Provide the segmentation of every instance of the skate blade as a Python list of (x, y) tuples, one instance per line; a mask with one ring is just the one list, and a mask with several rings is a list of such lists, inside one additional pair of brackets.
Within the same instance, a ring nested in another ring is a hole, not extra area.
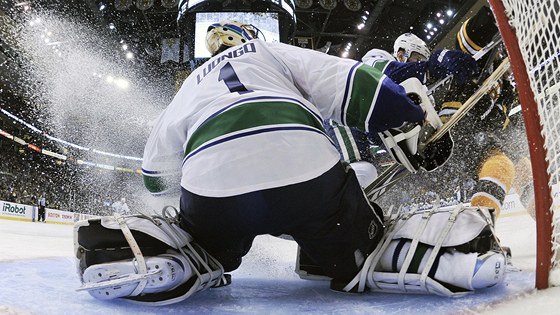
[(141, 294), (149, 293), (162, 292), (177, 286), (183, 282), (183, 266), (176, 261), (168, 258), (156, 257), (147, 257), (146, 262), (148, 273), (144, 274), (138, 274), (132, 260), (93, 265), (89, 267), (84, 271), (83, 278), (83, 285), (76, 290), (81, 291), (87, 291), (94, 297), (98, 299), (106, 300), (129, 296), (131, 295), (141, 281), (147, 281), (147, 284)]

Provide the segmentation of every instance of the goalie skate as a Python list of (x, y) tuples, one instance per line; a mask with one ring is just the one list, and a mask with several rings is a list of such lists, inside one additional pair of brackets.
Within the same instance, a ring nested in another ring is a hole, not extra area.
[(140, 294), (146, 294), (172, 290), (174, 288), (187, 281), (193, 274), (192, 270), (184, 257), (176, 253), (171, 253), (153, 257), (147, 257), (145, 262), (147, 266), (147, 273), (138, 273), (138, 267), (135, 259), (119, 261), (93, 265), (89, 267), (84, 271), (83, 278), (84, 284), (77, 290), (80, 291), (86, 290), (93, 296), (99, 299), (111, 299), (130, 296), (142, 281), (146, 281), (147, 284)]
[[(183, 301), (195, 293), (209, 288), (222, 286), (231, 283), (231, 277), (225, 274), (220, 263), (195, 242), (189, 234), (178, 226), (178, 210), (169, 206), (164, 208), (161, 215), (148, 216), (143, 214), (126, 216), (116, 215), (86, 220), (77, 222), (74, 227), (74, 242), (78, 272), (82, 285), (77, 291), (87, 291), (95, 298), (105, 300), (122, 298), (142, 304), (157, 305), (165, 305)], [(174, 216), (169, 209), (175, 210)]]

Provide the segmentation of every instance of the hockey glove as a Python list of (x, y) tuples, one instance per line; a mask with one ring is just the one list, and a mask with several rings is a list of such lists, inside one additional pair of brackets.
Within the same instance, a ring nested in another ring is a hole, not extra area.
[(475, 59), (471, 56), (461, 51), (455, 50), (448, 50), (444, 49), (442, 50), (436, 50), (430, 57), (427, 63), (429, 74), (437, 79), (443, 78), (449, 75), (453, 75), (454, 80), (459, 84), (463, 84), (479, 72), (479, 67)]
[(457, 111), (462, 105), (462, 103), (460, 102), (446, 102), (442, 104), (442, 108), (441, 109), (438, 113), (439, 118), (441, 119), (442, 123), (446, 123)]
[(391, 129), (378, 133), (385, 147), (395, 161), (403, 166), (412, 173), (416, 173), (422, 164), (421, 158), (418, 154), (418, 145), (421, 128), (420, 123), (410, 123), (400, 128)]
[(422, 168), (429, 172), (434, 170), (440, 167), (446, 163), (450, 156), (451, 156), (454, 144), (449, 132), (447, 132), (439, 139), (425, 146), (420, 152), (422, 164), (421, 165)]

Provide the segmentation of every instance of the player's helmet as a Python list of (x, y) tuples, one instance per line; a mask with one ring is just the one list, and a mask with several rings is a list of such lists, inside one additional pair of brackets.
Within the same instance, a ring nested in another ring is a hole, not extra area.
[(421, 39), (415, 35), (411, 33), (404, 33), (397, 38), (394, 43), (394, 49), (393, 56), (398, 59), (397, 54), (401, 49), (404, 50), (404, 63), (408, 60), (413, 52), (415, 52), (423, 56), (427, 59), (430, 55), (430, 51), (428, 48), (426, 43)]
[(215, 23), (209, 26), (206, 37), (206, 46), (209, 52), (214, 55), (228, 47), (230, 47), (242, 44), (252, 39), (257, 38), (257, 30), (254, 26), (247, 24), (231, 20), (227, 20), (217, 23)]

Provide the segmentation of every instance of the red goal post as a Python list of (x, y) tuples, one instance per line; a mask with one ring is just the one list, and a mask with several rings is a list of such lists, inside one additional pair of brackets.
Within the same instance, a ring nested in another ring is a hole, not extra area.
[(488, 0), (490, 4), (509, 56), (522, 109), (530, 152), (535, 197), (537, 234), (537, 244), (536, 287), (540, 289), (546, 288), (553, 284), (552, 276), (553, 269), (557, 268), (556, 251), (558, 246), (555, 231), (552, 185), (559, 184), (560, 142), (559, 132), (560, 120), (560, 6), (556, 1), (536, 0)]

